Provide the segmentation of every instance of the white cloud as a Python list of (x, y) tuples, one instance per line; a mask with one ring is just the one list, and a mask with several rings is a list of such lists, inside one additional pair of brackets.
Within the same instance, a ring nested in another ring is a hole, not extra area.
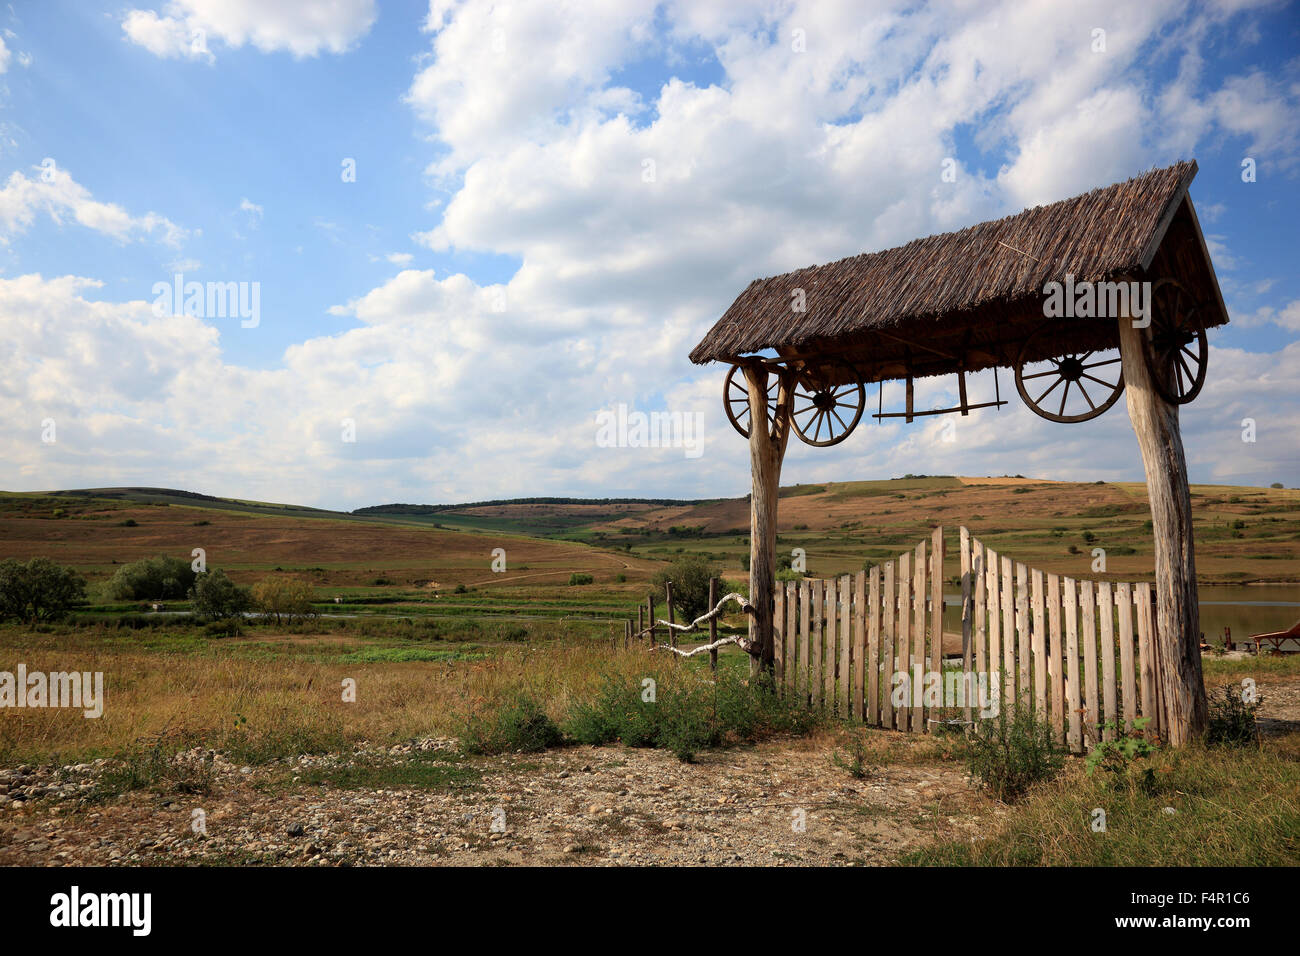
[(128, 39), (157, 56), (211, 59), (210, 44), (216, 40), (234, 49), (250, 44), (262, 52), (287, 51), (297, 58), (315, 56), (322, 52), (343, 53), (368, 32), (377, 15), (374, 0), (332, 0), (326, 3), (303, 3), (296, 0), (173, 0), (163, 6), (163, 17), (153, 10), (133, 9), (123, 18), (122, 27)]
[(60, 225), (67, 216), (81, 225), (125, 242), (149, 236), (168, 245), (177, 246), (189, 233), (165, 217), (153, 212), (134, 217), (117, 204), (96, 201), (85, 187), (75, 181), (68, 172), (57, 166), (41, 167), (31, 179), (16, 170), (0, 189), (0, 243), (7, 245), (12, 238), (27, 231), (39, 213), (44, 213)]
[[(330, 312), (357, 327), (290, 346), (276, 368), (249, 370), (222, 361), (220, 338), (262, 332), (145, 317), (142, 303), (85, 303), (75, 281), (25, 277), (0, 291), (0, 333), (33, 309), (60, 335), (31, 346), (55, 376), (26, 364), (0, 388), (0, 459), (10, 470), (52, 467), (42, 486), (70, 485), (79, 462), (96, 462), (95, 483), (186, 484), (176, 462), (204, 461), (196, 489), (345, 506), (385, 500), (445, 501), (531, 493), (704, 495), (747, 491), (748, 458), (718, 402), (722, 369), (689, 367), (684, 355), (749, 279), (966, 225), (1117, 180), (1229, 136), (1285, 165), (1297, 147), (1286, 120), (1268, 117), (1296, 94), (1251, 75), (1210, 84), (1197, 54), (1229, 14), (1175, 3), (1093, 3), (1076, 12), (1048, 2), (863, 6), (851, 3), (517, 5), (431, 3), (430, 49), (406, 95), (436, 146), (429, 172), (450, 198), (417, 241), (435, 250), (480, 251), (519, 259), (519, 271), (499, 286), (412, 268), (409, 252), (383, 256), (401, 272)], [(938, 423), (864, 425), (847, 444), (826, 451), (792, 443), (784, 475), (790, 482), (913, 472), (1017, 473), (1079, 478), (1139, 478), (1140, 463), (1122, 405), (1090, 424), (1065, 427), (1039, 420), (1017, 402), (958, 421), (955, 446), (938, 441)], [(1271, 356), (1214, 347), (1206, 393), (1181, 414), (1194, 479), (1297, 480), (1283, 441), (1241, 448), (1238, 423), (1250, 411), (1278, 435), (1295, 434), (1298, 402), (1286, 386), (1300, 343)], [(596, 449), (595, 413), (619, 405), (702, 414), (706, 454), (687, 462), (679, 450)], [(96, 362), (116, 363), (130, 380), (99, 383), (61, 411), (84, 422), (84, 443), (55, 460), (18, 426), (62, 394), (57, 384)], [(626, 64), (709, 56), (724, 79), (714, 86), (671, 78), (652, 86), (626, 78)], [(20, 201), (32, 183), (0, 192), (0, 228), (25, 229), (39, 204)], [(305, 55), (335, 46), (288, 45), (282, 24), (276, 43), (230, 28), (228, 41)], [(1258, 321), (1300, 331), (1300, 305), (1257, 310)], [(919, 403), (955, 402), (943, 381), (919, 383)], [(162, 11), (187, 27), (208, 7), (185, 2)], [(342, 417), (357, 419), (357, 444), (338, 440)], [(1091, 29), (1107, 28), (1107, 54), (1091, 52)], [(957, 182), (940, 181), (941, 162), (958, 159)], [(334, 238), (343, 227), (318, 215), (315, 228)], [(1225, 248), (1213, 246), (1217, 266), (1233, 265)], [(128, 434), (132, 455), (108, 454)], [(132, 370), (155, 390), (141, 393)], [(798, 29), (806, 52), (791, 48)]]

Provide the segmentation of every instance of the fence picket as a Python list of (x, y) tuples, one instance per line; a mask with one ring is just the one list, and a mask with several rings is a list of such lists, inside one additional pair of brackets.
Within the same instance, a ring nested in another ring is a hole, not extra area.
[(1017, 562), (1015, 566), (1016, 579), (1015, 624), (1017, 635), (1017, 701), (1027, 706), (1032, 704), (1030, 676), (1031, 658), (1030, 650), (1029, 591), (1028, 570), (1025, 564)]
[[(899, 590), (897, 635), (898, 645), (895, 652), (897, 656), (894, 672), (910, 676), (910, 630), (911, 608), (911, 554), (906, 552), (899, 556)], [(911, 719), (910, 700), (905, 695), (903, 705), (895, 708), (895, 714), (898, 730), (911, 730)], [(901, 680), (900, 685), (906, 689), (907, 680)], [(895, 685), (891, 684), (890, 692), (893, 693)]]
[(880, 711), (879, 688), (881, 660), (880, 650), (881, 644), (881, 567), (877, 565), (872, 567), (869, 573), (869, 592), (867, 600), (867, 624), (868, 644), (865, 665), (867, 682), (865, 700), (865, 718), (867, 723), (874, 726), (880, 724)]
[(1032, 630), (1031, 641), (1032, 648), (1034, 700), (1038, 715), (1043, 719), (1047, 719), (1047, 680), (1045, 636), (1044, 571), (1033, 569), (1031, 577)]
[(1149, 718), (1148, 730), (1159, 733), (1158, 708), (1156, 702), (1154, 656), (1151, 652), (1151, 643), (1150, 584), (1140, 582), (1136, 587), (1139, 657), (1141, 691), (1140, 706), (1141, 716)]
[(808, 579), (799, 581), (800, 618), (799, 645), (799, 666), (797, 692), (800, 705), (807, 707), (810, 703), (810, 640), (811, 592), (812, 582)]
[(943, 643), (944, 582), (943, 569), (945, 550), (943, 527), (935, 527), (931, 541), (930, 594), (931, 627), (930, 632), (930, 656), (929, 671), (942, 677)]
[(1048, 668), (1050, 692), (1050, 700), (1053, 734), (1057, 741), (1063, 743), (1065, 739), (1064, 724), (1064, 700), (1062, 626), (1060, 577), (1056, 574), (1047, 574), (1050, 647), (1048, 659)]
[(1132, 589), (1130, 583), (1118, 583), (1116, 590), (1116, 606), (1119, 622), (1120, 675), (1120, 690), (1124, 724), (1126, 729), (1131, 727), (1133, 720), (1138, 716), (1138, 694), (1136, 677), (1134, 667), (1134, 643), (1133, 600)]
[(783, 686), (786, 662), (784, 653), (785, 641), (785, 588), (778, 585), (774, 590), (773, 638), (774, 650), (774, 676), (778, 690)]
[(865, 658), (867, 650), (866, 621), (867, 594), (866, 579), (868, 573), (864, 570), (857, 573), (853, 590), (853, 636), (851, 658), (853, 677), (851, 688), (851, 707), (853, 717), (857, 720), (863, 720), (865, 707)]
[(798, 665), (797, 658), (797, 650), (798, 592), (796, 582), (790, 581), (785, 583), (786, 599), (786, 626), (785, 643), (787, 663), (785, 675), (784, 687), (787, 694), (791, 696), (795, 695), (795, 683)]
[(1101, 582), (1098, 587), (1098, 619), (1100, 632), (1102, 684), (1102, 736), (1104, 740), (1114, 739), (1114, 732), (1111, 726), (1118, 720), (1117, 707), (1115, 657), (1114, 614), (1115, 608), (1111, 582)]
[(1081, 713), (1081, 692), (1079, 674), (1078, 593), (1078, 584), (1073, 578), (1063, 577), (1062, 584), (1064, 595), (1064, 611), (1066, 638), (1065, 656), (1066, 698), (1068, 725), (1068, 739), (1071, 749), (1076, 752), (1082, 750)]
[(986, 584), (988, 592), (987, 599), (989, 622), (989, 638), (988, 661), (990, 694), (996, 692), (1001, 706), (1008, 706), (1004, 690), (1004, 675), (1002, 671), (1000, 610), (1001, 600), (999, 577), (999, 562), (997, 553), (987, 547), (985, 553), (987, 569)]
[(986, 558), (983, 543), (975, 539), (972, 546), (972, 560), (971, 581), (974, 592), (974, 612), (976, 672), (982, 685), (988, 687), (987, 631), (988, 619), (987, 615)]
[(926, 577), (927, 573), (926, 542), (922, 541), (916, 546), (914, 562), (914, 583), (913, 592), (914, 612), (909, 672), (911, 679), (908, 686), (912, 705), (911, 718), (911, 728), (913, 732), (923, 732), (927, 729), (925, 708), (920, 704), (923, 687), (924, 671), (926, 664), (926, 646), (927, 596)]
[(885, 727), (894, 727), (895, 722), (890, 691), (894, 669), (896, 629), (896, 597), (895, 582), (896, 572), (895, 563), (892, 559), (884, 564), (884, 580), (882, 604), (880, 611), (880, 619), (882, 627), (881, 641), (880, 688), (881, 725)]
[(810, 676), (811, 706), (818, 708), (822, 705), (823, 697), (822, 670), (824, 655), (824, 620), (826, 581), (819, 579), (814, 579), (812, 587), (812, 638)]
[[(962, 526), (959, 530), (960, 540), (960, 560), (962, 595), (961, 620), (962, 634), (962, 657), (964, 674), (969, 675), (972, 671), (973, 664), (972, 605), (972, 555), (970, 532)], [(966, 700), (962, 718), (969, 724), (972, 719), (972, 707), (969, 699), (970, 685), (966, 683)]]
[(839, 665), (837, 677), (838, 685), (837, 709), (842, 718), (848, 718), (851, 712), (850, 707), (852, 699), (852, 645), (850, 636), (851, 632), (852, 604), (852, 577), (844, 574), (840, 579), (839, 593), (840, 607)]
[(1081, 581), (1082, 627), (1082, 647), (1084, 671), (1084, 695), (1082, 721), (1086, 741), (1089, 745), (1097, 743), (1096, 729), (1099, 725), (1098, 679), (1097, 670), (1098, 655), (1096, 625), (1095, 594), (1095, 584), (1091, 581)]

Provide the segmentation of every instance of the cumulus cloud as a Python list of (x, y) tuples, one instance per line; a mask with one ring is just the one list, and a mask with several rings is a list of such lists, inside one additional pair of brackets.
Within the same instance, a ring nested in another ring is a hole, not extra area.
[(178, 246), (189, 233), (165, 217), (153, 212), (134, 217), (119, 205), (95, 200), (88, 189), (75, 181), (67, 171), (47, 160), (31, 178), (15, 170), (0, 189), (0, 243), (8, 245), (11, 239), (25, 232), (39, 214), (44, 213), (58, 224), (69, 218), (83, 226), (122, 241), (151, 237), (171, 246)]
[(298, 58), (316, 56), (321, 52), (344, 53), (369, 31), (377, 16), (374, 0), (334, 0), (328, 3), (302, 3), (295, 0), (173, 0), (163, 6), (163, 15), (148, 9), (131, 9), (121, 21), (127, 39), (162, 58), (212, 59), (209, 43), (216, 41), (234, 49), (249, 44), (262, 52), (286, 51)]
[[(140, 368), (139, 380), (109, 383), (61, 412), (85, 420), (77, 459), (30, 446), (35, 432), (2, 432), (7, 461), (64, 475), (79, 461), (111, 470), (93, 483), (186, 484), (176, 462), (203, 461), (201, 489), (341, 506), (385, 500), (444, 501), (534, 493), (711, 495), (748, 489), (748, 455), (720, 409), (721, 368), (691, 368), (684, 355), (750, 279), (955, 228), (1129, 176), (1225, 137), (1266, 150), (1281, 165), (1297, 148), (1287, 119), (1274, 116), (1295, 90), (1248, 73), (1211, 83), (1196, 52), (1235, 12), (1173, 1), (1097, 3), (1067, 10), (1055, 3), (835, 4), (797, 0), (768, 4), (567, 3), (514, 5), (433, 0), (425, 23), (430, 47), (406, 93), (413, 115), (433, 142), (428, 172), (448, 199), (416, 241), (435, 251), (479, 251), (518, 259), (519, 271), (498, 285), (412, 267), (409, 253), (389, 253), (397, 275), (329, 311), (356, 327), (291, 345), (274, 368), (248, 370), (222, 360), (219, 341), (259, 330), (142, 315), (142, 303), (95, 304), (75, 281), (22, 277), (0, 302), (0, 329), (37, 307), (64, 331), (38, 354)], [(791, 481), (921, 472), (1018, 473), (1082, 479), (1139, 477), (1142, 472), (1122, 403), (1091, 424), (1063, 426), (1039, 420), (1017, 402), (956, 421), (955, 443), (943, 442), (942, 422), (871, 424), (834, 450), (791, 445), (784, 476)], [(1296, 434), (1298, 404), (1285, 386), (1299, 343), (1271, 356), (1215, 346), (1205, 394), (1181, 414), (1194, 479), (1269, 481), (1298, 472), (1282, 441), (1242, 447), (1240, 418), (1255, 417), (1275, 435)], [(337, 32), (298, 19), (299, 45), (288, 42), (288, 5), (272, 4), (261, 37), (238, 17), (252, 5), (189, 2), (167, 5), (164, 15), (227, 42), (306, 54), (346, 48), (370, 26), (356, 4), (333, 4), (322, 14)], [(619, 406), (700, 414), (705, 454), (689, 461), (679, 449), (598, 449), (596, 414)], [(7, 384), (0, 422), (27, 422), (60, 393), (39, 388), (30, 364)], [(26, 228), (36, 204), (0, 202), (0, 229)], [(918, 403), (955, 402), (950, 381), (919, 382)], [(643, 66), (706, 61), (717, 82), (683, 80), (693, 72)], [(1283, 329), (1299, 326), (1293, 303), (1258, 315)], [(108, 433), (132, 436), (135, 459), (106, 453)], [(357, 442), (340, 440), (341, 420), (356, 421)], [(132, 338), (166, 332), (150, 351)], [(954, 183), (940, 178), (948, 157), (959, 170)], [(1105, 51), (1094, 51), (1095, 27), (1107, 29)]]

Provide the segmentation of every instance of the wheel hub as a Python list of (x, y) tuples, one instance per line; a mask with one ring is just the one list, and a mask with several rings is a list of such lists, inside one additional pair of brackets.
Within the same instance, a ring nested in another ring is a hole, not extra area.
[(1058, 370), (1061, 377), (1070, 382), (1075, 382), (1079, 381), (1083, 374), (1083, 364), (1079, 359), (1074, 356), (1067, 356), (1058, 364)]

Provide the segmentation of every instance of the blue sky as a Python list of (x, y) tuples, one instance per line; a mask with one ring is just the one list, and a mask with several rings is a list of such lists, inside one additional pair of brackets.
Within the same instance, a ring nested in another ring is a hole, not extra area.
[[(974, 223), (1194, 156), (1201, 167), (1192, 191), (1234, 321), (1215, 334), (1207, 389), (1182, 415), (1193, 481), (1300, 484), (1300, 399), (1293, 386), (1300, 350), (1300, 285), (1294, 266), (1300, 203), (1300, 19), (1293, 4), (1081, 3), (934, 4), (402, 3), (342, 0), (322, 10), (277, 0), (96, 3), (57, 0), (7, 7), (0, 59), (0, 323), (11, 356), (0, 398), (0, 487), (14, 490), (138, 483), (346, 508), (392, 500), (443, 501), (526, 495), (734, 495), (747, 491), (747, 453), (720, 414), (721, 367), (691, 367), (685, 355), (749, 279)], [(1016, 405), (962, 421), (956, 445), (937, 443), (937, 423), (871, 425), (834, 450), (792, 446), (783, 475), (788, 482), (883, 477), (904, 473), (1023, 474), (1092, 480), (1142, 477), (1123, 405), (1085, 426), (1050, 426)], [(706, 453), (690, 459), (678, 448), (601, 448), (594, 441), (598, 412), (618, 406), (700, 414)], [(227, 317), (153, 314), (154, 284), (179, 273), (198, 282), (257, 282), (261, 317), (253, 329)], [(1240, 419), (1257, 418), (1260, 441), (1240, 441)], [(942, 400), (952, 383), (930, 382), (922, 401)], [(946, 157), (958, 162), (957, 183), (939, 180)], [(1242, 158), (1256, 160), (1257, 181), (1241, 181)], [(58, 441), (41, 441), (45, 420), (57, 422)], [(355, 160), (356, 182), (342, 181), (344, 161)]]

